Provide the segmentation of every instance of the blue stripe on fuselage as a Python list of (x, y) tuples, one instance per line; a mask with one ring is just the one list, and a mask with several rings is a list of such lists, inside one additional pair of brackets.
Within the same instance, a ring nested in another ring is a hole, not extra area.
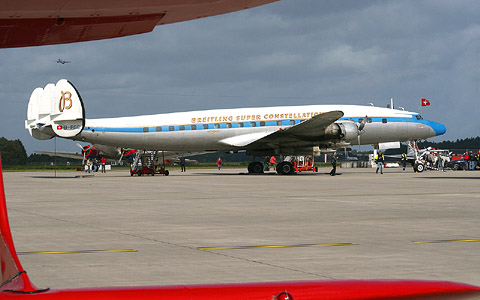
[[(153, 132), (169, 132), (184, 131), (207, 130), (218, 129), (243, 128), (281, 126), (290, 126), (299, 124), (306, 119), (299, 119), (293, 120), (289, 119), (287, 120), (281, 120), (281, 124), (277, 124), (277, 120), (273, 121), (263, 121), (241, 122), (205, 123), (182, 125), (176, 125), (152, 127), (153, 126), (143, 127), (112, 128), (96, 127), (87, 127), (84, 129), (88, 131), (101, 132), (132, 133)], [(414, 116), (411, 118), (386, 118), (376, 117), (370, 118), (372, 123), (384, 123), (386, 119), (386, 123), (394, 123), (403, 122), (424, 124), (432, 128), (437, 135), (441, 135), (446, 132), (446, 128), (443, 124), (432, 121), (422, 119), (418, 119)], [(338, 120), (350, 120), (358, 123), (361, 118), (341, 118)], [(239, 125), (243, 122), (243, 126)]]

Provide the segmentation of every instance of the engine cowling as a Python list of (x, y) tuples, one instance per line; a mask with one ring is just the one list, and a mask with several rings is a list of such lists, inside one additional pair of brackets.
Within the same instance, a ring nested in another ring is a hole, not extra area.
[(358, 127), (356, 123), (352, 121), (339, 121), (341, 122), (336, 122), (328, 126), (325, 130), (325, 136), (328, 138), (347, 141), (353, 141), (357, 139), (359, 135)]

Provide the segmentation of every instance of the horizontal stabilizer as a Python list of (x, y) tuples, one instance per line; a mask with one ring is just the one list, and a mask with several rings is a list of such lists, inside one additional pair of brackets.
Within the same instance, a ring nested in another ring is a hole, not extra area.
[(32, 136), (38, 139), (48, 139), (54, 136), (67, 138), (76, 136), (83, 130), (85, 122), (83, 103), (80, 96), (75, 88), (69, 81), (63, 79), (54, 84), (49, 84), (43, 88), (38, 88), (33, 91), (29, 101), (25, 126), (29, 131)]

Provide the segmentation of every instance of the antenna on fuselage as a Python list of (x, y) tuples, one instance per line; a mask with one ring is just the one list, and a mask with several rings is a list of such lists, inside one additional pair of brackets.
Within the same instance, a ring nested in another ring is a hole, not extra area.
[(390, 98), (390, 104), (387, 105), (387, 108), (394, 109), (395, 109), (394, 106), (394, 99), (392, 98)]

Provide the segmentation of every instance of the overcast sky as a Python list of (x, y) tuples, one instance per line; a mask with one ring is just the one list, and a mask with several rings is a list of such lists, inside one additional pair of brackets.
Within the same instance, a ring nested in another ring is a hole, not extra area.
[[(53, 150), (53, 141), (37, 141), (24, 128), (28, 100), (33, 89), (64, 78), (70, 80), (78, 89), (84, 101), (87, 118), (110, 117), (205, 109), (262, 106), (316, 104), (367, 104), (371, 102), (378, 106), (386, 106), (392, 96), (396, 105), (420, 113), (420, 98), (428, 98), (432, 105), (421, 110), (425, 118), (443, 123), (447, 126), (447, 134), (432, 140), (437, 141), (480, 136), (480, 103), (477, 98), (480, 94), (480, 1), (454, 0), (365, 1), (351, 0), (282, 0), (270, 5), (215, 17), (156, 27), (152, 33), (116, 39), (61, 45), (10, 49), (0, 49), (0, 137), (22, 140), (29, 154), (36, 150)], [(57, 142), (57, 150), (78, 151), (71, 141)], [(65, 65), (55, 63), (58, 58), (72, 61)]]

